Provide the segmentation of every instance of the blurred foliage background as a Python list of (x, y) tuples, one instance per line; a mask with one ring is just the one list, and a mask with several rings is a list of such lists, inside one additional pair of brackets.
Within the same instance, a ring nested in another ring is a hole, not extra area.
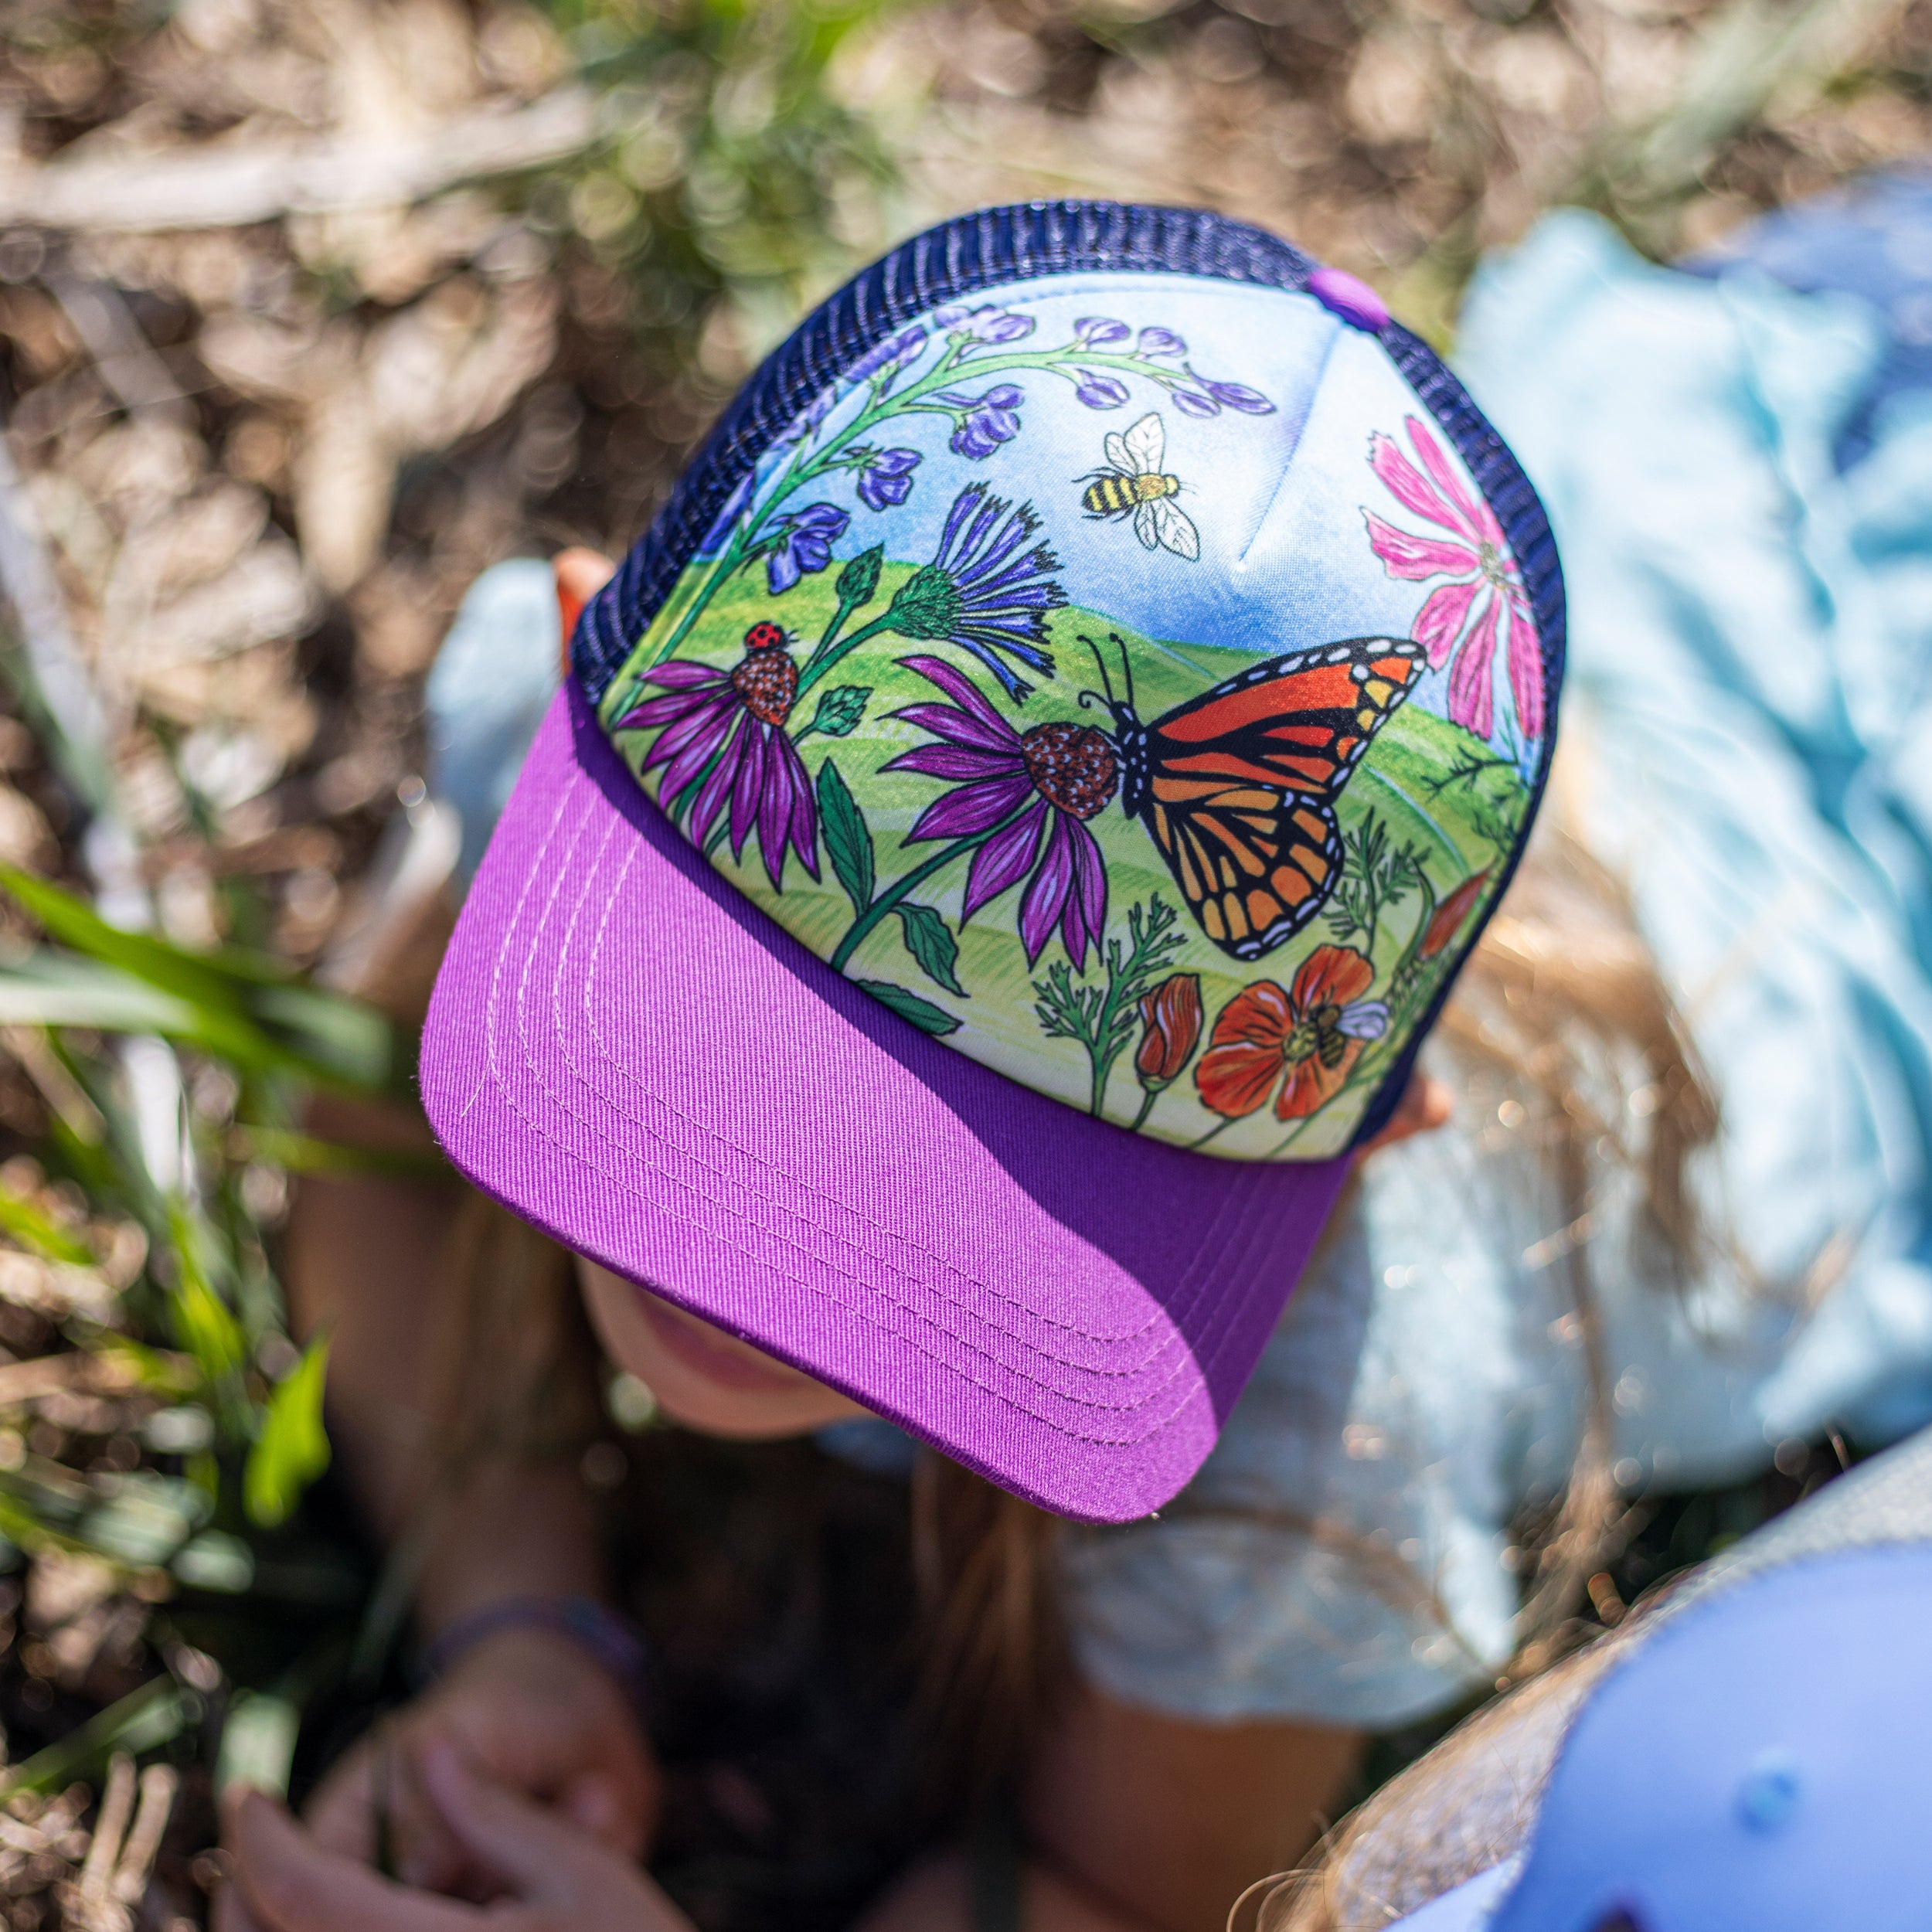
[[(739, 379), (811, 303), (890, 242), (951, 211), (1000, 199), (1084, 193), (1207, 204), (1278, 230), (1380, 286), (1403, 317), (1446, 345), (1470, 269), (1558, 202), (1596, 206), (1659, 258), (1708, 244), (1753, 213), (1923, 151), (1932, 121), (1932, 0), (0, 0), (0, 1913), (20, 1932), (63, 1919), (103, 1932), (200, 1922), (221, 1767), (285, 1778), (298, 1719), (394, 1692), (396, 1605), (325, 1488), (325, 1339), (303, 1352), (287, 1336), (273, 1259), (294, 1176), (362, 1158), (301, 1131), (305, 1092), (394, 1093), (408, 1078), (409, 1038), (375, 1005), (384, 859), (423, 808), (422, 681), (464, 587), (488, 563), (581, 542), (621, 551)], [(756, 1879), (780, 1904), (808, 1883), (767, 1772), (725, 1738), (686, 1796), (687, 1900), (709, 1923), (760, 1923), (722, 1901)], [(1591, 1594), (1605, 1617), (1656, 1570), (1696, 1557), (1812, 1479), (1792, 1468), (1767, 1485), (1668, 1511)], [(689, 1566), (721, 1645), (736, 1629), (724, 1597), (774, 1590), (784, 1490), (763, 1518), (728, 1520), (737, 1571)], [(665, 1548), (716, 1540), (712, 1468), (687, 1445), (658, 1501)], [(620, 1386), (586, 1481), (621, 1482), (643, 1412)], [(825, 1898), (864, 1883), (818, 1844)]]

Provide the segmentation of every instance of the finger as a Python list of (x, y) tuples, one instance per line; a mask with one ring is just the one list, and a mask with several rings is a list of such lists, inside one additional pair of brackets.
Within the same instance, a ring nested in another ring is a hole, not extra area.
[(1366, 1155), (1444, 1125), (1454, 1114), (1453, 1093), (1444, 1083), (1429, 1074), (1417, 1073), (1410, 1078), (1397, 1105), (1382, 1128), (1365, 1144), (1360, 1152)]
[(479, 1932), (483, 1917), (477, 1910), (427, 1893), (406, 1889), (377, 1875), (352, 1858), (324, 1849), (279, 1805), (257, 1791), (241, 1793), (230, 1807), (228, 1838), (236, 1856), (234, 1878), (247, 1908), (266, 1932)]
[(438, 1743), (423, 1752), (421, 1768), (425, 1784), (448, 1825), (479, 1866), (509, 1884), (519, 1896), (533, 1900), (555, 1900), (574, 1889), (566, 1876), (583, 1864), (586, 1851), (607, 1858), (601, 1847), (560, 1816), (475, 1775), (453, 1748)]
[(560, 1792), (557, 1808), (574, 1824), (603, 1842), (623, 1851), (633, 1849), (624, 1841), (634, 1835), (628, 1832), (619, 1795), (611, 1781), (600, 1774), (590, 1774), (570, 1781)]
[(532, 1915), (535, 1923), (553, 1923), (560, 1906), (580, 1926), (621, 1925), (628, 1932), (695, 1932), (690, 1923), (641, 1869), (569, 1823), (560, 1815), (474, 1774), (454, 1750), (443, 1746), (424, 1754), (423, 1771), (431, 1793), (477, 1861), (498, 1869), (526, 1904), (552, 1909)]
[(444, 1893), (455, 1889), (468, 1861), (437, 1811), (424, 1795), (404, 1751), (386, 1726), (358, 1742), (323, 1782), (304, 1811), (304, 1821), (319, 1845), (369, 1865), (380, 1866), (412, 1886)]
[(223, 1879), (213, 1896), (210, 1918), (212, 1932), (267, 1932), (265, 1929), (250, 1910), (237, 1883), (232, 1876)]

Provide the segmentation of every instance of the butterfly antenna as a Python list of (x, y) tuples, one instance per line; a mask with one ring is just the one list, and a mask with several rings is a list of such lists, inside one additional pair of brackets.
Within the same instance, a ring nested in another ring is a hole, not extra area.
[[(1094, 658), (1099, 674), (1101, 677), (1105, 700), (1111, 708), (1114, 700), (1107, 667), (1103, 656), (1095, 641), (1084, 634), (1080, 634), (1079, 641), (1086, 645)], [(1095, 695), (1090, 692), (1083, 694), (1081, 701), (1083, 707), (1086, 696)]]
[(1110, 641), (1118, 648), (1121, 655), (1124, 679), (1125, 685), (1127, 707), (1131, 711), (1137, 711), (1130, 658), (1124, 641), (1117, 632), (1110, 632)]

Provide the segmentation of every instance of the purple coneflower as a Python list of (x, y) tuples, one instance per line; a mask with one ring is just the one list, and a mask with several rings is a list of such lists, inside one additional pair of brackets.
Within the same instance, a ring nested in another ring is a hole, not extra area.
[(640, 775), (663, 766), (658, 795), (668, 812), (684, 817), (688, 835), (703, 849), (719, 814), (728, 808), (727, 830), (734, 861), (740, 860), (747, 837), (756, 828), (764, 863), (774, 888), (781, 889), (787, 850), (794, 851), (810, 876), (818, 878), (816, 811), (810, 778), (785, 728), (798, 692), (798, 672), (786, 648), (786, 634), (767, 621), (747, 631), (743, 658), (730, 671), (675, 658), (651, 668), (642, 682), (663, 688), (664, 695), (645, 700), (615, 721), (615, 730), (658, 730), (640, 768)]
[(930, 733), (936, 742), (903, 753), (883, 769), (913, 771), (954, 781), (913, 824), (906, 843), (981, 837), (966, 879), (961, 923), (1001, 894), (1026, 880), (1017, 923), (1030, 968), (1057, 930), (1075, 971), (1083, 971), (1089, 946), (1098, 949), (1105, 925), (1107, 893), (1104, 858), (1086, 824), (1113, 799), (1118, 786), (1118, 762), (1107, 736), (1092, 726), (1052, 721), (1016, 733), (966, 677), (937, 659), (918, 655), (899, 661), (954, 701), (909, 706), (892, 715)]

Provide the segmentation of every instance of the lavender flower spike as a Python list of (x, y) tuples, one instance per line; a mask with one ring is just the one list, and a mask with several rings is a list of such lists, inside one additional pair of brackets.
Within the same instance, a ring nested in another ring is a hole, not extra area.
[(1143, 358), (1186, 354), (1187, 345), (1184, 338), (1171, 331), (1155, 325), (1141, 329), (1136, 344), (1136, 353)]
[(925, 329), (915, 325), (876, 345), (853, 365), (849, 374), (855, 380), (862, 381), (878, 375), (895, 371), (915, 359), (925, 345), (927, 338)]
[(1274, 413), (1274, 406), (1262, 393), (1239, 383), (1216, 382), (1197, 378), (1208, 396), (1221, 406), (1246, 413), (1257, 415)]
[(961, 411), (950, 445), (955, 454), (977, 461), (989, 456), (1001, 444), (1017, 435), (1021, 427), (1017, 410), (1024, 400), (1022, 390), (1012, 384), (998, 384), (978, 397), (957, 389), (938, 393), (933, 400)]
[(1088, 407), (1098, 410), (1109, 410), (1123, 406), (1130, 398), (1126, 384), (1111, 375), (1083, 369), (1079, 371), (1075, 393), (1078, 400)]
[(962, 305), (948, 305), (934, 311), (934, 321), (955, 336), (963, 335), (974, 341), (990, 345), (1009, 343), (1022, 338), (1033, 332), (1036, 324), (1032, 317), (989, 304), (968, 310)]
[(1073, 325), (1076, 342), (1083, 349), (1092, 349), (1125, 339), (1131, 332), (1127, 324), (1107, 317), (1090, 316), (1077, 318)]

